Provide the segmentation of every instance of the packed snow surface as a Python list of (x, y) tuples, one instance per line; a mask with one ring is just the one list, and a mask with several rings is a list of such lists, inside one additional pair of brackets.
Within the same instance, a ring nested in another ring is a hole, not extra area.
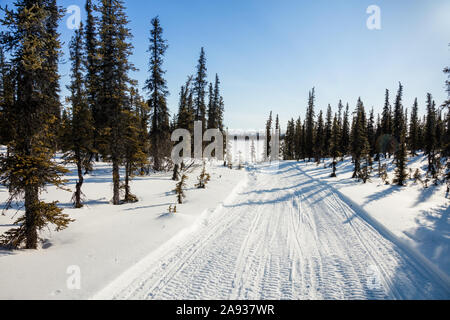
[(319, 180), (311, 177), (295, 161), (278, 164), (259, 166), (249, 170), (249, 181), (245, 188), (212, 214), (202, 219), (202, 223), (196, 229), (151, 255), (126, 272), (94, 297), (98, 299), (428, 299), (449, 299), (450, 289), (447, 276), (432, 265), (420, 254), (406, 245), (393, 234), (375, 221), (359, 207), (355, 207), (334, 188)]
[[(201, 168), (198, 164), (189, 170), (186, 204), (177, 206), (177, 214), (168, 214), (168, 207), (175, 204), (174, 183), (170, 178), (171, 174), (153, 174), (133, 179), (132, 190), (139, 199), (138, 203), (114, 206), (109, 203), (112, 193), (110, 164), (97, 163), (94, 172), (87, 176), (83, 189), (86, 207), (80, 210), (71, 209), (71, 193), (51, 187), (41, 196), (47, 201), (59, 200), (64, 211), (77, 221), (58, 234), (50, 229), (41, 234), (45, 240), (40, 250), (0, 251), (0, 298), (5, 299), (316, 299), (450, 299), (450, 255), (449, 200), (445, 198), (444, 186), (424, 188), (411, 182), (404, 188), (383, 184), (373, 173), (372, 181), (366, 184), (351, 179), (352, 165), (350, 159), (338, 164), (338, 178), (329, 178), (331, 170), (327, 165), (296, 161), (267, 164), (249, 165), (246, 170), (231, 170), (218, 163), (208, 163), (207, 170), (212, 176), (206, 190), (195, 189), (194, 185)], [(23, 213), (23, 207), (17, 212), (10, 210), (0, 217), (0, 233), (13, 227), (14, 217)], [(426, 161), (423, 155), (410, 160), (409, 167), (425, 169)], [(73, 167), (69, 167), (68, 187), (73, 188), (77, 180)], [(79, 272), (80, 288), (72, 288), (74, 272)], [(4, 187), (0, 187), (0, 202), (5, 201), (8, 193)], [(393, 167), (388, 165), (391, 180)]]

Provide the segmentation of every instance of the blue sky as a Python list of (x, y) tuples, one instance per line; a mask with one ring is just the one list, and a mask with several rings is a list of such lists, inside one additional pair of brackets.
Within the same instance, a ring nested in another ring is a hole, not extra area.
[[(130, 0), (125, 2), (133, 35), (134, 53), (132, 60), (140, 71), (133, 74), (142, 87), (147, 75), (147, 53), (150, 19), (159, 15), (169, 47), (164, 64), (170, 93), (168, 101), (172, 112), (177, 110), (179, 88), (189, 74), (194, 73), (200, 49), (206, 47), (208, 74), (211, 82), (216, 72), (220, 75), (226, 107), (225, 122), (231, 128), (244, 128), (253, 129), (262, 128), (270, 110), (279, 113), (283, 125), (291, 117), (304, 116), (309, 89), (316, 87), (318, 109), (325, 109), (329, 103), (335, 108), (340, 98), (353, 109), (360, 95), (367, 108), (373, 107), (380, 112), (384, 98), (384, 91), (387, 87), (395, 94), (400, 80), (405, 87), (404, 106), (410, 108), (414, 98), (418, 96), (422, 113), (426, 93), (431, 92), (439, 104), (445, 99), (443, 68), (450, 64), (450, 0), (396, 0), (382, 1), (376, 0), (316, 1), (286, 0), (280, 1), (258, 0)], [(381, 10), (381, 30), (369, 30), (366, 26), (367, 15), (366, 10), (369, 5), (378, 5)], [(63, 51), (67, 54), (69, 41), (73, 33), (63, 22), (61, 26), (62, 39), (65, 43)], [(59, 0), (59, 6), (66, 7), (73, 5), (84, 7), (84, 0)], [(61, 68), (63, 86), (67, 80), (69, 65), (66, 61)], [(13, 2), (10, 0), (0, 0), (2, 4)]]

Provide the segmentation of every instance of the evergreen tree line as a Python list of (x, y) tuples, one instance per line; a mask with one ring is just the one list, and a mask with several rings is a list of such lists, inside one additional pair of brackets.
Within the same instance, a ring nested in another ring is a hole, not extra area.
[[(439, 107), (434, 100), (432, 95), (428, 93), (425, 100), (426, 114), (421, 118), (419, 114), (419, 103), (417, 97), (411, 107), (410, 112), (403, 104), (403, 87), (400, 82), (396, 97), (391, 101), (390, 92), (386, 89), (385, 100), (382, 114), (375, 114), (374, 109), (366, 110), (363, 101), (359, 98), (355, 109), (351, 113), (349, 105), (339, 101), (336, 112), (329, 104), (325, 114), (320, 110), (317, 115), (315, 105), (315, 92), (314, 88), (310, 91), (306, 114), (304, 122), (301, 118), (289, 120), (282, 144), (282, 157), (286, 160), (303, 160), (320, 162), (326, 158), (331, 158), (332, 177), (337, 177), (336, 166), (338, 161), (343, 161), (344, 157), (351, 156), (354, 164), (353, 178), (359, 179), (367, 183), (374, 169), (374, 163), (378, 163), (378, 176), (386, 177), (386, 166), (382, 160), (393, 157), (396, 169), (393, 183), (403, 186), (410, 175), (407, 164), (409, 156), (416, 156), (419, 151), (423, 151), (428, 159), (427, 179), (432, 179), (437, 184), (445, 178), (449, 182), (450, 154), (449, 148), (450, 126), (449, 100)], [(446, 81), (447, 89), (450, 95), (449, 81)], [(446, 173), (443, 164), (446, 160), (447, 166)], [(450, 73), (447, 67), (443, 72)]]
[(62, 150), (64, 160), (76, 165), (78, 178), (73, 195), (74, 206), (80, 209), (83, 205), (82, 187), (85, 174), (91, 172), (95, 161), (103, 160), (112, 163), (113, 205), (137, 201), (130, 188), (130, 181), (135, 174), (148, 174), (151, 169), (158, 171), (170, 168), (171, 132), (178, 127), (192, 130), (194, 120), (202, 121), (204, 128), (223, 128), (224, 103), (220, 91), (220, 82), (217, 74), (214, 85), (207, 82), (206, 54), (202, 47), (195, 77), (191, 75), (181, 90), (178, 114), (171, 121), (167, 101), (168, 91), (163, 68), (164, 56), (168, 46), (158, 17), (152, 18), (149, 40), (148, 78), (145, 84), (146, 100), (139, 92), (136, 81), (130, 78), (130, 72), (136, 70), (129, 58), (133, 50), (130, 30), (123, 0), (86, 0), (86, 19), (75, 32), (70, 43), (70, 83), (66, 86), (71, 94), (66, 99), (67, 107), (63, 108), (60, 99), (58, 66), (61, 56), (61, 44), (57, 30), (63, 13), (54, 0), (17, 0), (12, 8), (2, 7), (3, 16), (0, 21), (5, 30), (0, 33), (0, 145), (6, 146), (6, 153), (0, 155), (0, 183), (8, 187), (10, 196), (5, 209), (11, 208), (14, 202), (24, 201), (25, 213), (17, 222), (20, 227), (7, 232), (0, 240), (4, 245), (17, 248), (23, 244), (29, 249), (38, 248), (38, 231), (53, 223), (57, 230), (65, 229), (71, 221), (55, 203), (46, 203), (40, 200), (40, 194), (49, 184), (64, 188), (63, 175), (68, 171), (54, 158), (57, 152)]

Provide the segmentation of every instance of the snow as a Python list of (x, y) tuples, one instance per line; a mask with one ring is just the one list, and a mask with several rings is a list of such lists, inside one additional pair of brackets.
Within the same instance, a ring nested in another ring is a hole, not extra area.
[[(177, 205), (178, 214), (167, 214), (169, 206), (177, 201), (172, 191), (175, 187), (175, 182), (170, 180), (171, 174), (153, 174), (147, 177), (136, 177), (132, 183), (132, 191), (140, 198), (138, 203), (119, 206), (113, 206), (108, 202), (112, 197), (111, 170), (108, 164), (101, 163), (96, 165), (94, 174), (87, 177), (82, 189), (86, 197), (86, 207), (80, 210), (71, 209), (71, 193), (50, 188), (43, 198), (48, 201), (58, 200), (66, 213), (76, 220), (64, 231), (57, 233), (50, 230), (44, 234), (46, 240), (42, 249), (35, 251), (0, 251), (0, 299), (84, 299), (88, 298), (153, 251), (186, 229), (191, 228), (212, 210), (218, 206), (246, 176), (245, 171), (231, 170), (214, 163), (207, 166), (207, 171), (211, 173), (211, 180), (205, 191), (193, 188), (201, 168), (197, 166), (189, 176), (186, 202), (182, 205)], [(71, 266), (79, 267), (81, 272), (81, 290), (69, 290), (66, 284), (70, 276)], [(15, 210), (6, 211), (6, 216), (0, 216), (0, 233), (13, 227)], [(77, 179), (73, 167), (72, 172), (66, 177), (69, 181), (68, 186), (73, 189)], [(6, 200), (7, 190), (0, 188), (0, 203)]]
[[(428, 190), (424, 188), (420, 183), (416, 184), (410, 179), (407, 187), (401, 187), (394, 185), (385, 185), (377, 176), (376, 172), (372, 173), (371, 183), (363, 184), (352, 179), (353, 165), (348, 157), (344, 162), (339, 163), (337, 169), (338, 178), (330, 178), (331, 168), (325, 168), (323, 163), (318, 166), (314, 163), (307, 163), (303, 162), (299, 164), (300, 168), (309, 174), (311, 178), (318, 179), (333, 187), (341, 194), (356, 205), (361, 207), (362, 211), (392, 233), (408, 246), (418, 252), (442, 272), (450, 277), (450, 226), (449, 222), (450, 206), (450, 201), (446, 194), (446, 185), (434, 186), (430, 181)], [(427, 158), (421, 154), (409, 160), (408, 168), (411, 168), (413, 175), (417, 168), (422, 172), (422, 179), (425, 174), (427, 166)], [(389, 179), (391, 183), (394, 176), (394, 166), (391, 159), (387, 161)], [(330, 161), (326, 160), (328, 166)], [(377, 169), (377, 164), (373, 165)]]
[(279, 165), (262, 165), (250, 170), (250, 177), (247, 186), (227, 203), (214, 212), (198, 229), (181, 237), (178, 241), (143, 261), (96, 295), (93, 299), (218, 299), (371, 299), (444, 299), (449, 297), (450, 285), (441, 274), (428, 265), (418, 256), (405, 250), (397, 240), (379, 226), (374, 226), (349, 204), (332, 188), (306, 174), (296, 162), (284, 162)]
[[(352, 167), (350, 159), (338, 164), (338, 178), (329, 178), (332, 169), (313, 163), (290, 161), (273, 164), (249, 165), (247, 170), (232, 170), (222, 167), (220, 163), (209, 163), (206, 167), (212, 178), (205, 191), (193, 188), (201, 168), (197, 165), (189, 175), (186, 203), (177, 207), (178, 213), (168, 214), (168, 206), (175, 204), (174, 181), (170, 180), (171, 173), (136, 177), (132, 183), (132, 191), (140, 198), (138, 203), (112, 207), (109, 201), (112, 195), (110, 164), (98, 163), (92, 175), (87, 176), (84, 188), (87, 206), (79, 211), (71, 208), (71, 193), (51, 187), (42, 197), (48, 201), (59, 200), (61, 208), (77, 221), (61, 232), (46, 231), (44, 247), (35, 251), (0, 251), (0, 299), (396, 299), (450, 299), (449, 225), (448, 220), (449, 200), (445, 198), (445, 186), (424, 188), (409, 181), (409, 187), (386, 186), (377, 178), (366, 184), (351, 179)], [(0, 217), (0, 234), (12, 227), (14, 210)], [(81, 287), (74, 290), (67, 284), (74, 269), (80, 271)], [(422, 155), (410, 160), (410, 167), (423, 169), (427, 162)], [(77, 177), (72, 166), (67, 178), (69, 188), (74, 188)], [(0, 204), (7, 199), (7, 190), (0, 186)], [(392, 163), (388, 172), (392, 180)]]

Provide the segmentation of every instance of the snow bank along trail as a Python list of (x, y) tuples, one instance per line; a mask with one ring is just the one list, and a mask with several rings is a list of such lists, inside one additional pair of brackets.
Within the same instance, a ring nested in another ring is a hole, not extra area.
[(360, 217), (332, 188), (309, 177), (291, 161), (278, 165), (266, 165), (251, 169), (247, 186), (230, 201), (202, 220), (202, 224), (170, 245), (154, 259), (149, 259), (137, 269), (97, 294), (94, 298), (137, 299), (431, 299), (450, 299), (450, 289), (437, 275), (395, 244), (384, 237), (365, 220)]

